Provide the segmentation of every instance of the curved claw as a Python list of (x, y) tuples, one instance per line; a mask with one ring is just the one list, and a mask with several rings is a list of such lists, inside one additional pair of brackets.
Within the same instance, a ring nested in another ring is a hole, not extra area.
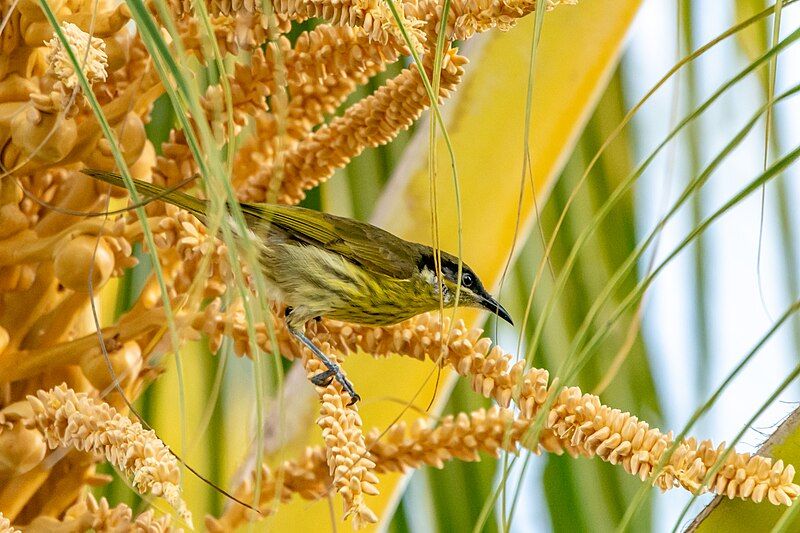
[(361, 400), (361, 398), (358, 394), (353, 391), (354, 392), (350, 392), (351, 396), (351, 400), (348, 404), (348, 406), (351, 406), (355, 404), (359, 401)]

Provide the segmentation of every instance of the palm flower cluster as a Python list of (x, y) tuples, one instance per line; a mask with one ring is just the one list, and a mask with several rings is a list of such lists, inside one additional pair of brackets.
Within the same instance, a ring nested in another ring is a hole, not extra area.
[[(145, 242), (146, 226), (130, 212), (107, 218), (84, 218), (75, 212), (103, 211), (109, 196), (121, 195), (79, 173), (80, 168), (115, 169), (114, 146), (106, 139), (78, 79), (83, 73), (107, 120), (132, 177), (174, 187), (199, 171), (185, 131), (175, 127), (161, 146), (153, 146), (145, 131), (157, 100), (167, 91), (141, 33), (130, 30), (131, 11), (127, 4), (100, 0), (69, 0), (51, 5), (65, 40), (58, 36), (36, 0), (0, 0), (0, 273), (0, 530), (48, 531), (116, 530), (163, 531), (192, 525), (181, 494), (178, 460), (154, 433), (133, 420), (124, 397), (133, 399), (160, 373), (158, 356), (169, 349), (159, 342), (168, 313), (163, 301), (172, 303), (181, 342), (204, 335), (215, 352), (227, 337), (239, 355), (250, 355), (249, 329), (240, 304), (220, 304), (232, 277), (226, 249), (198, 220), (177, 208), (156, 203), (147, 206), (147, 218), (163, 273), (165, 294), (154, 275), (147, 279), (139, 297), (114, 325), (96, 332), (90, 305), (93, 294), (136, 263), (131, 250)], [(223, 143), (236, 141), (231, 180), (239, 200), (294, 203), (367, 148), (388, 143), (432, 105), (424, 82), (441, 63), (437, 98), (445, 99), (457, 88), (467, 63), (455, 43), (492, 28), (506, 29), (538, 7), (552, 8), (568, 0), (453, 0), (445, 26), (445, 46), (437, 60), (436, 43), (442, 23), (442, 3), (432, 0), (397, 1), (397, 19), (385, 1), (280, 0), (272, 3), (215, 1), (206, 3), (213, 32), (207, 36), (194, 2), (171, 0), (164, 6), (148, 5), (158, 26), (165, 6), (180, 39), (170, 43), (205, 65), (210, 38), (230, 65), (226, 77), (206, 87), (200, 101), (212, 131)], [(326, 320), (308, 325), (308, 335), (325, 351), (343, 360), (352, 351), (435, 360), (470, 380), (475, 391), (498, 402), (495, 408), (447, 417), (434, 426), (422, 419), (413, 425), (398, 424), (385, 435), (363, 429), (364, 421), (336, 382), (319, 388), (321, 444), (277, 466), (255, 465), (233, 491), (242, 501), (253, 501), (265, 515), (294, 496), (315, 500), (335, 491), (343, 498), (346, 516), (357, 527), (377, 520), (368, 500), (379, 491), (379, 474), (458, 460), (473, 461), (483, 452), (531, 450), (599, 457), (665, 489), (675, 486), (788, 505), (798, 496), (793, 467), (690, 439), (680, 442), (632, 416), (602, 405), (597, 397), (551, 383), (546, 371), (527, 367), (473, 329), (424, 315), (392, 328), (369, 328)], [(86, 489), (110, 481), (95, 469), (105, 460), (116, 467), (139, 493), (165, 500), (176, 514), (173, 518), (146, 511), (135, 517), (130, 508), (95, 499)], [(271, 324), (255, 324), (257, 346), (302, 361), (309, 376), (318, 372), (320, 364), (290, 340), (275, 307)], [(415, 52), (423, 67), (406, 66), (373, 93), (336, 113), (358, 86)], [(229, 505), (221, 516), (205, 518), (208, 529), (223, 531), (260, 516), (238, 505)], [(187, 297), (197, 277), (210, 304), (202, 306)], [(723, 467), (705, 480), (719, 458)], [(297, 35), (297, 23), (314, 21)], [(225, 117), (228, 96), (232, 121)]]
[[(447, 460), (479, 461), (479, 451), (496, 456), (503, 452), (518, 453), (523, 447), (536, 453), (546, 452), (596, 458), (622, 466), (627, 472), (664, 490), (681, 487), (693, 492), (714, 492), (728, 497), (770, 502), (776, 505), (790, 505), (800, 494), (800, 486), (794, 483), (795, 467), (762, 456), (735, 452), (724, 445), (690, 438), (676, 443), (671, 433), (665, 433), (632, 415), (602, 404), (596, 395), (582, 393), (578, 387), (563, 387), (551, 382), (547, 370), (529, 368), (484, 336), (479, 328), (467, 328), (463, 321), (440, 320), (434, 315), (426, 313), (397, 326), (379, 328), (356, 326), (326, 319), (309, 327), (319, 345), (330, 353), (347, 354), (360, 350), (376, 356), (401, 356), (438, 361), (470, 380), (475, 392), (494, 399), (499, 404), (490, 409), (452, 415), (433, 425), (422, 417), (413, 424), (397, 423), (384, 435), (376, 427), (365, 435), (366, 452), (359, 453), (355, 462), (378, 473), (401, 472), (427, 465), (441, 468)], [(260, 480), (262, 513), (272, 513), (276, 494), (285, 502), (293, 493), (310, 500), (324, 497), (336, 484), (338, 472), (328, 469), (330, 446), (308, 447), (300, 459), (285, 461), (276, 468), (263, 467), (240, 486), (237, 497), (252, 500), (257, 476)], [(233, 312), (227, 316), (216, 314), (212, 324), (200, 319), (195, 324), (206, 324), (208, 331), (227, 332), (234, 337), (241, 335), (241, 312)], [(249, 514), (232, 505), (221, 519), (207, 519), (211, 530), (221, 531), (244, 522)], [(343, 395), (339, 385), (333, 382), (323, 393), (327, 403), (318, 422), (324, 428), (347, 416), (330, 408), (334, 390)], [(543, 407), (548, 409), (538, 434), (534, 428)], [(288, 334), (278, 329), (277, 340), (282, 343)], [(344, 460), (353, 461), (351, 450), (346, 450)], [(219, 326), (223, 321), (233, 326), (226, 329)], [(369, 492), (375, 485), (367, 483)]]

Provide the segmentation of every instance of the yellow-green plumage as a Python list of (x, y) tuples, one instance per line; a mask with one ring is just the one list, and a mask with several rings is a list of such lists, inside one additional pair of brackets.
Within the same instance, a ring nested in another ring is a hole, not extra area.
[[(441, 302), (447, 307), (455, 305), (457, 288), (461, 305), (482, 307), (511, 322), (509, 315), (485, 290), (474, 272), (452, 255), (441, 252), (441, 262), (437, 270), (434, 251), (431, 247), (406, 241), (370, 224), (294, 206), (242, 203), (240, 207), (252, 232), (259, 242), (264, 275), (271, 291), (270, 298), (287, 305), (286, 321), (290, 331), (325, 361), (332, 375), (340, 380), (353, 397), (357, 397), (338, 370), (302, 333), (302, 326), (309, 320), (319, 317), (328, 317), (349, 322), (373, 325), (386, 325), (399, 322), (421, 313), (438, 308)], [(208, 202), (185, 193), (134, 180), (136, 191), (147, 197), (160, 199), (190, 211), (204, 221)], [(119, 187), (126, 187), (121, 176), (107, 172), (85, 169), (87, 175)]]
[(351, 322), (374, 325), (383, 325), (396, 323), (431, 309), (431, 302), (439, 301), (433, 287), (418, 275), (399, 279), (384, 274), (368, 271), (337, 254), (315, 247), (277, 243), (266, 248), (262, 255), (265, 276), (277, 292), (274, 299), (284, 301), (293, 308), (292, 318), (301, 323), (318, 315)]

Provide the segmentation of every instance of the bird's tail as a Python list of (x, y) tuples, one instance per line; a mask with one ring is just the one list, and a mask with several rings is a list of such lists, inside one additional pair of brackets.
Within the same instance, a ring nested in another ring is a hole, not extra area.
[[(132, 179), (137, 192), (145, 197), (149, 198), (162, 200), (187, 210), (198, 216), (204, 217), (206, 213), (206, 202), (195, 197), (177, 190), (172, 190), (136, 179)], [(93, 169), (85, 168), (80, 171), (93, 178), (121, 188), (126, 188), (125, 182), (120, 175), (114, 173)]]

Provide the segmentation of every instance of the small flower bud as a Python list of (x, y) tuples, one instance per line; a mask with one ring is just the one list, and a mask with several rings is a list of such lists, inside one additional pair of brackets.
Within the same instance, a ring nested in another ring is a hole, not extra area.
[(17, 402), (8, 406), (0, 412), (0, 478), (22, 474), (29, 471), (41, 462), (46, 452), (46, 447), (42, 433), (25, 423), (25, 419), (32, 419), (32, 411), (28, 402)]
[(75, 146), (77, 139), (77, 127), (74, 119), (68, 119), (56, 113), (43, 113), (32, 106), (27, 113), (19, 113), (12, 119), (10, 128), (12, 143), (18, 147), (24, 154), (49, 163), (54, 163), (63, 159)]
[[(109, 357), (114, 373), (123, 389), (137, 377), (142, 365), (141, 349), (136, 341), (129, 341), (116, 350), (109, 353)], [(80, 364), (83, 374), (95, 389), (102, 391), (112, 384), (113, 377), (110, 373), (104, 356), (94, 353), (90, 353), (81, 358)]]
[(4, 328), (0, 326), (0, 354), (1, 356), (8, 346), (10, 338), (8, 331)]
[(98, 242), (96, 236), (82, 235), (73, 239), (61, 247), (57, 249), (54, 263), (55, 275), (64, 286), (77, 292), (89, 292), (89, 276), (90, 270), (92, 275), (92, 290), (96, 291), (107, 282), (114, 269), (114, 254), (103, 238)]
[(0, 238), (4, 239), (12, 236), (22, 230), (27, 228), (29, 223), (27, 218), (21, 211), (17, 204), (8, 203), (4, 205), (0, 206)]
[[(147, 141), (145, 129), (141, 119), (134, 113), (128, 113), (115, 127), (118, 140), (118, 145), (127, 164), (131, 164), (139, 159)], [(95, 147), (84, 161), (88, 167), (100, 169), (114, 170), (116, 166), (112, 144), (106, 138), (101, 138)], [(109, 186), (104, 186), (102, 190), (107, 190)]]

